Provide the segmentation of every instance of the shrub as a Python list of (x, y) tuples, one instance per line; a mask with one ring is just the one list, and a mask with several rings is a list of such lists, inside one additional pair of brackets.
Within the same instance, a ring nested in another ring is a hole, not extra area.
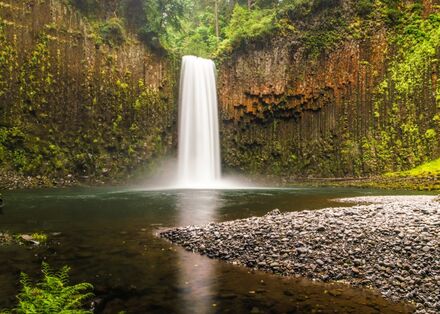
[(359, 0), (359, 1), (357, 4), (357, 12), (359, 16), (364, 17), (368, 16), (369, 14), (373, 12), (374, 8), (374, 4), (373, 0)]
[(401, 1), (395, 0), (382, 0), (381, 2), (384, 4), (383, 15), (385, 19), (385, 22), (390, 28), (399, 24), (403, 15), (401, 8), (399, 8), (400, 2)]
[(70, 0), (69, 2), (74, 6), (79, 9), (82, 13), (86, 14), (90, 14), (94, 12), (97, 9), (98, 5), (96, 0)]
[(315, 0), (311, 2), (313, 3), (312, 11), (318, 11), (335, 7), (340, 5), (340, 0)]
[(2, 313), (26, 313), (24, 314), (44, 313), (84, 314), (93, 313), (88, 310), (84, 310), (84, 302), (94, 295), (88, 291), (93, 289), (92, 285), (88, 283), (82, 283), (74, 285), (69, 285), (69, 278), (68, 273), (70, 269), (68, 266), (64, 266), (57, 272), (53, 272), (47, 263), (42, 263), (43, 280), (33, 285), (26, 274), (22, 273), (20, 282), (22, 286), (21, 292), (16, 296), (19, 301), (18, 305), (13, 309)]
[(103, 23), (99, 28), (99, 32), (103, 42), (108, 45), (113, 47), (122, 45), (126, 39), (125, 31), (122, 20), (118, 18), (111, 18)]
[(259, 9), (249, 10), (239, 5), (235, 5), (229, 25), (225, 28), (226, 39), (231, 47), (237, 46), (244, 40), (261, 37), (272, 32), (276, 29), (275, 16), (276, 18), (276, 11), (272, 9)]

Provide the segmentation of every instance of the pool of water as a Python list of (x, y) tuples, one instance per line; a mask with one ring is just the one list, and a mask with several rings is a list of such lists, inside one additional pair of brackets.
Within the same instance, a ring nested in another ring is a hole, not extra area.
[(228, 220), (262, 215), (276, 207), (282, 211), (294, 211), (342, 205), (331, 199), (343, 197), (385, 194), (381, 191), (361, 189), (324, 188), (309, 188), (203, 191), (198, 190), (148, 191), (112, 187), (108, 188), (85, 188), (4, 192), (6, 206), (0, 216), (0, 230), (15, 233), (46, 232), (49, 236), (48, 244), (40, 247), (31, 247), (14, 245), (0, 246), (0, 309), (13, 306), (18, 289), (19, 272), (25, 272), (34, 277), (38, 276), (42, 261), (46, 261), (55, 268), (65, 265), (70, 265), (72, 282), (87, 281), (95, 285), (95, 294), (99, 300), (98, 313), (117, 313), (122, 310), (131, 313), (334, 313), (394, 313), (411, 312), (412, 308), (404, 304), (396, 304), (385, 300), (370, 290), (349, 287), (342, 284), (324, 284), (301, 278), (285, 278), (248, 269), (194, 254), (155, 236), (158, 229), (168, 227)]

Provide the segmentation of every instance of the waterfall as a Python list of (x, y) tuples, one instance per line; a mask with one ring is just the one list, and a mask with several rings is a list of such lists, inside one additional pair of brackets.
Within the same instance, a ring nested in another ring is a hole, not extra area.
[(214, 61), (193, 56), (183, 56), (180, 81), (179, 112), (178, 164), (178, 186), (185, 188), (199, 188), (214, 187), (220, 180), (221, 176), (220, 153), (217, 98), (216, 89), (215, 66)]

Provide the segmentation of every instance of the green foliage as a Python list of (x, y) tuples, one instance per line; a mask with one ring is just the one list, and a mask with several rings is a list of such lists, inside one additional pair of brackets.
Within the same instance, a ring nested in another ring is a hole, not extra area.
[(380, 2), (382, 5), (382, 14), (385, 20), (385, 23), (390, 27), (391, 27), (398, 25), (401, 21), (402, 16), (403, 18), (403, 13), (401, 8), (400, 7), (400, 2), (402, 1), (396, 0), (381, 0)]
[[(98, 17), (101, 11), (110, 10), (124, 17), (126, 26), (130, 27), (138, 33), (140, 38), (152, 48), (160, 50), (164, 48), (177, 55), (192, 54), (207, 57), (211, 57), (224, 54), (245, 42), (258, 39), (275, 32), (285, 33), (295, 30), (293, 23), (311, 13), (332, 10), (340, 5), (340, 0), (292, 0), (286, 1), (260, 0), (252, 1), (251, 9), (247, 8), (248, 1), (224, 1), (152, 0), (120, 0), (119, 5), (107, 4), (102, 0), (71, 0), (71, 3), (87, 14)], [(98, 43), (103, 42), (114, 46), (124, 41), (124, 26), (121, 20), (114, 18), (102, 24), (99, 28)], [(313, 37), (309, 35), (308, 42), (313, 48), (327, 46), (336, 39), (337, 30), (328, 37), (325, 30), (321, 28), (322, 32)]]
[[(5, 96), (10, 88), (11, 82), (10, 80), (13, 75), (15, 67), (17, 55), (14, 48), (11, 44), (7, 39), (5, 32), (5, 26), (3, 21), (0, 17), (0, 97)], [(3, 104), (0, 108), (0, 115), (5, 112), (7, 108)]]
[(339, 5), (340, 5), (341, 1), (339, 0), (313, 0), (312, 3), (312, 9), (315, 11), (326, 9), (333, 8)]
[(393, 63), (390, 69), (395, 88), (401, 93), (409, 93), (421, 87), (423, 78), (430, 65), (431, 60), (436, 56), (436, 50), (440, 45), (440, 14), (432, 14), (425, 20), (418, 14), (413, 13), (407, 16), (407, 20), (403, 30), (402, 34), (397, 36), (395, 40), (399, 47), (399, 53), (401, 57)]
[(334, 8), (321, 13), (321, 22), (307, 31), (303, 37), (304, 44), (307, 51), (310, 55), (315, 56), (324, 51), (329, 51), (341, 42), (340, 41), (348, 35), (347, 26), (347, 22), (340, 11)]
[(318, 55), (323, 51), (330, 49), (336, 45), (340, 41), (342, 37), (342, 33), (336, 30), (327, 30), (325, 31), (316, 31), (308, 32), (304, 38), (304, 43), (308, 53), (313, 57)]
[[(121, 45), (125, 40), (127, 29), (138, 34), (140, 39), (153, 48), (162, 48), (161, 43), (167, 35), (167, 28), (171, 28), (180, 29), (181, 18), (190, 2), (187, 0), (120, 0), (116, 1), (98, 0), (69, 0), (69, 3), (74, 6), (90, 19), (93, 24), (98, 24), (97, 35), (97, 44), (102, 42), (114, 46)], [(107, 17), (112, 16), (112, 18)]]
[[(174, 27), (167, 27), (165, 33), (161, 38), (162, 43), (168, 50), (180, 55), (191, 54), (206, 57), (211, 57), (220, 56), (226, 54), (236, 47), (240, 47), (242, 43), (263, 38), (265, 36), (279, 31), (283, 33), (291, 31), (295, 29), (285, 15), (279, 13), (285, 6), (276, 1), (258, 1), (254, 3), (251, 10), (237, 2), (232, 10), (226, 1), (219, 1), (217, 9), (217, 20), (215, 6), (211, 3), (202, 4), (197, 2), (187, 6), (178, 29)], [(216, 22), (218, 25), (218, 35), (216, 32)]]
[(437, 159), (423, 164), (412, 169), (405, 171), (387, 173), (386, 176), (390, 177), (399, 176), (409, 177), (430, 176), (440, 176), (440, 159)]
[(125, 30), (123, 25), (123, 21), (118, 18), (111, 18), (100, 25), (99, 32), (103, 42), (109, 46), (114, 47), (122, 45), (126, 40)]
[(357, 10), (358, 14), (362, 17), (366, 17), (373, 12), (374, 8), (374, 0), (359, 0), (357, 3)]
[[(129, 7), (134, 5), (132, 2), (138, 2), (134, 6), (139, 8), (143, 13), (143, 17), (140, 19), (141, 23), (137, 25), (139, 38), (150, 46), (151, 48), (160, 50), (164, 47), (170, 48), (167, 45), (172, 37), (171, 33), (179, 33), (182, 28), (182, 21), (190, 6), (190, 2), (186, 0), (125, 0), (126, 4), (127, 12), (130, 12)], [(131, 18), (132, 14), (131, 14), (126, 18)]]
[(301, 20), (308, 16), (312, 11), (313, 1), (309, 0), (293, 0), (289, 1), (283, 1), (279, 9), (278, 16), (282, 17), (286, 17), (293, 21)]
[(98, 8), (98, 4), (96, 0), (69, 0), (69, 3), (73, 5), (85, 14), (90, 14), (94, 12)]
[(34, 240), (40, 242), (38, 243), (43, 243), (47, 242), (48, 237), (47, 234), (43, 233), (40, 232), (39, 234), (38, 232), (36, 233), (31, 234), (31, 236)]
[[(399, 170), (411, 168), (430, 158), (437, 156), (440, 129), (435, 120), (435, 114), (433, 119), (427, 119), (419, 107), (425, 105), (419, 101), (421, 97), (420, 91), (426, 88), (426, 79), (432, 68), (432, 64), (436, 61), (436, 56), (440, 42), (440, 17), (439, 13), (433, 13), (425, 19), (421, 15), (421, 10), (410, 5), (406, 10), (401, 10), (400, 26), (397, 32), (393, 32), (391, 43), (397, 48), (397, 52), (390, 63), (387, 74), (377, 90), (379, 96), (376, 101), (375, 118), (384, 129), (378, 131), (382, 135), (377, 137), (377, 152), (386, 157), (381, 160), (382, 165), (394, 165), (395, 169), (385, 169), (385, 171)], [(385, 116), (380, 116), (390, 99), (393, 99), (392, 107)], [(387, 150), (390, 154), (384, 154)]]
[(181, 28), (179, 31), (169, 28), (165, 45), (167, 49), (174, 52), (178, 55), (196, 55), (202, 57), (211, 57), (215, 52), (217, 50), (220, 39), (215, 35), (214, 17), (211, 12), (202, 12), (198, 17), (197, 21), (188, 20), (186, 19), (182, 21)]
[(42, 269), (43, 277), (40, 282), (33, 284), (27, 275), (22, 272), (20, 282), (22, 286), (21, 290), (17, 297), (19, 301), (17, 307), (4, 313), (21, 313), (25, 314), (50, 313), (80, 314), (93, 313), (88, 310), (84, 310), (84, 303), (94, 295), (89, 291), (93, 290), (93, 286), (88, 283), (82, 283), (74, 285), (69, 285), (69, 274), (70, 268), (66, 266), (62, 267), (58, 272), (53, 272), (47, 263), (42, 263)]
[(172, 27), (179, 30), (181, 21), (180, 18), (184, 14), (186, 7), (187, 9), (188, 3), (184, 0), (144, 0), (144, 5), (146, 17), (146, 26), (148, 30), (155, 33), (160, 35), (166, 31), (167, 27)]
[[(414, 2), (366, 0), (356, 2), (356, 13), (351, 21), (349, 13), (326, 8), (320, 8), (311, 1), (298, 1), (279, 10), (279, 16), (287, 17), (298, 27), (297, 34), (312, 57), (324, 52), (328, 53), (339, 41), (356, 39), (360, 43), (381, 42), (381, 37), (372, 34), (380, 27), (389, 40), (388, 45), (383, 44), (385, 60), (384, 64), (374, 49), (361, 47), (360, 52), (367, 57), (358, 63), (365, 77), (360, 78), (359, 84), (371, 84), (372, 90), (356, 88), (356, 96), (347, 103), (344, 99), (338, 103), (337, 127), (324, 130), (332, 135), (320, 134), (309, 138), (307, 133), (316, 130), (305, 123), (286, 121), (244, 116), (233, 126), (225, 126), (223, 149), (225, 163), (230, 167), (252, 173), (279, 174), (287, 177), (292, 175), (345, 176), (362, 176), (387, 172), (402, 171), (413, 168), (440, 155), (440, 86), (437, 75), (440, 44), (440, 15), (436, 9), (428, 16), (422, 14), (420, 3)], [(268, 131), (278, 123), (282, 124), (281, 131)], [(422, 188), (427, 189), (440, 188), (439, 184)], [(327, 54), (318, 59), (321, 67), (322, 63)], [(274, 147), (274, 143), (281, 143), (281, 149)], [(300, 65), (311, 66), (302, 60)], [(290, 158), (292, 152), (298, 159)], [(301, 136), (295, 137), (300, 128)], [(327, 119), (326, 113), (321, 118)]]
[(226, 39), (220, 44), (221, 50), (229, 50), (240, 45), (241, 42), (251, 39), (260, 38), (273, 32), (276, 28), (276, 23), (275, 19), (276, 15), (275, 11), (271, 9), (259, 9), (249, 10), (236, 4), (234, 8), (230, 21), (225, 30)]
[(51, 62), (49, 54), (48, 43), (48, 37), (45, 33), (41, 34), (37, 43), (20, 70), (19, 77), (21, 85), (19, 99), (23, 110), (27, 111), (34, 116), (44, 118), (45, 116), (43, 112), (48, 103), (47, 94), (51, 91), (51, 87), (54, 83), (53, 79), (53, 75), (50, 70), (51, 66)]
[(29, 175), (32, 174), (50, 173), (64, 170), (67, 164), (67, 159), (65, 150), (54, 144), (39, 140), (39, 138), (23, 132), (20, 128), (16, 127), (8, 128), (4, 128), (0, 127), (0, 164), (8, 164), (12, 165), (14, 169), (21, 173)]

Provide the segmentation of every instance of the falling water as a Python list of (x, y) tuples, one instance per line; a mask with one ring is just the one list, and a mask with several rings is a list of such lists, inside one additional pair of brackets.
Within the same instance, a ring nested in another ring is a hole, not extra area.
[(214, 61), (193, 56), (183, 56), (180, 83), (179, 141), (178, 154), (178, 185), (185, 188), (198, 188), (215, 187), (219, 181), (221, 176), (219, 135), (218, 116), (215, 71), (215, 66)]

